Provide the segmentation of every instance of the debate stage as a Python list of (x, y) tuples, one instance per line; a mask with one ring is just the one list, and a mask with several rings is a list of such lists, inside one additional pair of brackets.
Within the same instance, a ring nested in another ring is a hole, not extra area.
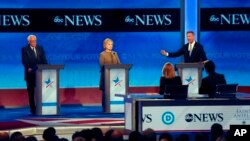
[[(100, 111), (102, 110), (101, 106), (88, 106), (76, 105), (74, 106), (62, 106), (61, 111), (61, 115), (53, 116), (39, 116), (29, 115), (29, 107), (19, 108), (0, 108), (0, 113), (5, 113), (0, 115), (0, 132), (4, 131), (11, 134), (16, 131), (20, 131), (23, 135), (28, 136), (33, 135), (39, 140), (43, 140), (42, 135), (44, 130), (49, 127), (55, 127), (57, 135), (61, 138), (65, 138), (71, 140), (72, 133), (86, 129), (90, 129), (96, 127), (100, 128), (104, 133), (110, 129), (114, 129), (119, 130), (124, 133), (124, 139), (128, 139), (128, 132), (124, 129), (125, 127), (124, 114), (105, 114)], [(181, 134), (180, 132), (171, 132), (174, 138)], [(194, 138), (195, 133), (189, 132), (185, 132), (192, 138)], [(204, 134), (208, 134), (208, 132)]]
[[(0, 114), (1, 112), (0, 121), (0, 131), (7, 131), (11, 133), (17, 131), (21, 131), (25, 135), (35, 135), (38, 139), (42, 139), (41, 136), (44, 130), (48, 127), (52, 126), (56, 128), (57, 132), (60, 137), (65, 137), (69, 139), (74, 132), (79, 131), (85, 129), (90, 129), (94, 127), (100, 127), (104, 133), (108, 130), (112, 128), (118, 129), (126, 133), (125, 126), (125, 114), (106, 114), (101, 112), (102, 109), (100, 105), (91, 103), (93, 104), (88, 103), (88, 106), (80, 104), (62, 104), (61, 108), (60, 115), (46, 116), (39, 116), (31, 115), (29, 111), (29, 107), (25, 106), (19, 107), (14, 107), (8, 106), (4, 107), (3, 104), (0, 108)], [(155, 92), (158, 90), (155, 86), (150, 88), (130, 89), (131, 92)], [(249, 90), (243, 87), (239, 87), (238, 91), (245, 92)], [(173, 135), (176, 136), (182, 132), (172, 131)], [(92, 95), (93, 99), (97, 99), (98, 94), (95, 96), (93, 96), (93, 92), (98, 90), (92, 90)], [(192, 135), (190, 136), (196, 135), (191, 131), (185, 133)], [(79, 98), (80, 94), (77, 92), (75, 99)], [(82, 97), (90, 97), (90, 95), (84, 96), (82, 92)], [(74, 90), (67, 90), (68, 94)], [(249, 98), (250, 96), (249, 94), (243, 96)], [(97, 104), (100, 100), (94, 100)], [(65, 96), (61, 99), (66, 100)], [(80, 90), (75, 90), (78, 92)]]
[(28, 136), (33, 135), (39, 140), (43, 140), (42, 135), (44, 130), (49, 127), (54, 127), (56, 130), (58, 136), (62, 138), (66, 138), (70, 140), (73, 133), (80, 131), (84, 129), (90, 129), (95, 127), (99, 127), (104, 133), (108, 130), (112, 128), (113, 129), (124, 130), (124, 114), (105, 114), (100, 111), (102, 110), (101, 106), (89, 106), (75, 105), (73, 106), (61, 106), (61, 115), (51, 116), (38, 116), (29, 114), (29, 107), (15, 108), (0, 108), (0, 132), (4, 131), (10, 133), (10, 134), (16, 131), (19, 131), (23, 133), (23, 135)]
[(89, 106), (76, 105), (72, 106), (62, 106), (61, 109), (61, 113), (60, 115), (52, 116), (38, 116), (29, 114), (29, 109), (28, 107), (20, 108), (0, 108), (0, 113), (2, 113), (0, 117), (0, 130), (9, 130), (22, 128), (39, 127), (46, 127), (51, 126), (58, 127), (56, 126), (62, 127), (83, 126), (95, 127), (104, 126), (114, 127), (117, 126), (123, 126), (124, 124), (124, 114), (105, 114), (101, 112), (101, 106)]
[[(67, 127), (74, 126), (93, 126), (91, 127), (100, 126), (115, 126), (124, 126), (124, 114), (122, 113), (116, 113), (112, 114), (110, 113), (106, 114), (101, 112), (102, 109), (100, 105), (96, 106), (95, 105), (89, 106), (85, 106), (78, 104), (76, 105), (62, 105), (60, 115), (39, 116), (35, 115), (31, 115), (27, 106), (23, 107), (10, 108), (0, 107), (0, 114), (1, 112), (0, 121), (0, 130), (9, 130), (21, 128), (37, 127), (58, 126), (63, 126)], [(250, 96), (246, 95), (243, 96), (249, 98)]]
[[(0, 114), (1, 112), (0, 121), (0, 130), (7, 130), (21, 128), (43, 126), (79, 126), (86, 125), (97, 126), (101, 125), (116, 126), (124, 126), (124, 114), (103, 114), (101, 111), (100, 100), (101, 102), (101, 94), (98, 88), (83, 88), (77, 89), (70, 88), (66, 89), (60, 89), (61, 105), (61, 114), (56, 116), (36, 116), (30, 115), (29, 109), (27, 106), (28, 102), (27, 93), (25, 89), (18, 89), (8, 90), (0, 89)], [(129, 90), (130, 93), (157, 93), (159, 89), (156, 87), (130, 87)], [(249, 93), (250, 91), (249, 87), (245, 87), (239, 86), (237, 91), (242, 92)]]

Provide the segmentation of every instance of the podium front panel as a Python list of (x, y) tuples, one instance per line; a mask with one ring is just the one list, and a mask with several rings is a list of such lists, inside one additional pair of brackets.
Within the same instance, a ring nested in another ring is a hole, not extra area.
[(199, 91), (199, 76), (198, 69), (196, 68), (183, 68), (182, 73), (182, 81), (183, 85), (188, 85), (188, 97), (196, 97), (198, 95)]
[(57, 113), (57, 84), (58, 86), (57, 77), (57, 70), (42, 70), (42, 99), (41, 103), (42, 109), (41, 108), (42, 115), (56, 115)]
[(124, 111), (124, 100), (122, 97), (118, 97), (114, 95), (116, 94), (122, 94), (126, 95), (126, 70), (124, 69), (110, 69), (110, 101), (110, 113), (123, 113)]
[(130, 130), (132, 131), (133, 129), (133, 124), (131, 119), (133, 119), (133, 109), (131, 108), (134, 108), (131, 101), (133, 100), (130, 100), (130, 102), (128, 102), (129, 100), (126, 99), (125, 104), (125, 129)]

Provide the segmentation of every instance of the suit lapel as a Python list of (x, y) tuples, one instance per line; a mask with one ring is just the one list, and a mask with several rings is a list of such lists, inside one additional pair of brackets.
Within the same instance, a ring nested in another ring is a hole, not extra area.
[(197, 48), (197, 43), (195, 42), (193, 49), (193, 50)]
[(35, 55), (34, 51), (31, 49), (32, 48), (28, 46), (27, 49), (27, 51), (30, 57), (31, 56), (34, 60), (36, 58)]
[(40, 47), (36, 46), (36, 50), (37, 58), (39, 58), (39, 48)]
[(197, 43), (195, 41), (195, 43), (192, 50), (191, 55), (192, 57), (194, 53), (195, 53), (197, 49)]

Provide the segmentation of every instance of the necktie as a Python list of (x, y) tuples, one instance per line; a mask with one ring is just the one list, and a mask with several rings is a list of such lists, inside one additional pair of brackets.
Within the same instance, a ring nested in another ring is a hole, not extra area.
[(189, 49), (189, 54), (191, 57), (192, 49), (192, 44), (189, 44), (188, 51)]
[(34, 52), (36, 59), (37, 57), (37, 55), (35, 47), (32, 47), (32, 49)]

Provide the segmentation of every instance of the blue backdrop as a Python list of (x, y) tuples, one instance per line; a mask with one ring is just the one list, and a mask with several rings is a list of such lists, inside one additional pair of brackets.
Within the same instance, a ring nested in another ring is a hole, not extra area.
[[(114, 50), (118, 52), (121, 62), (125, 64), (133, 64), (133, 67), (130, 72), (130, 86), (155, 86), (159, 85), (159, 78), (161, 75), (161, 68), (166, 61), (170, 61), (174, 63), (180, 62), (181, 58), (171, 59), (167, 59), (160, 55), (160, 49), (164, 48), (172, 51), (178, 49), (180, 45), (181, 36), (180, 32), (99, 32), (92, 32), (70, 33), (32, 33), (37, 35), (38, 43), (44, 47), (48, 60), (50, 64), (65, 64), (65, 69), (61, 72), (60, 83), (61, 87), (99, 87), (99, 53), (103, 50), (102, 43), (106, 37), (112, 38), (114, 41)], [(27, 0), (17, 1), (6, 1), (0, 1), (0, 8), (180, 8), (180, 3), (175, 0), (171, 0), (167, 1), (163, 0), (145, 1), (138, 0), (134, 1), (112, 0), (93, 0), (89, 1), (83, 0), (62, 0), (52, 1), (48, 0), (38, 1)], [(0, 35), (0, 45), (1, 49), (0, 56), (0, 73), (1, 83), (0, 88), (25, 88), (25, 83), (24, 78), (23, 67), (21, 63), (21, 48), (27, 44), (27, 37), (30, 33), (2, 33)]]
[[(250, 51), (249, 47), (250, 43), (249, 36), (250, 38), (250, 31), (210, 31), (208, 32), (201, 32), (200, 37), (201, 41), (206, 48), (208, 58), (214, 60), (216, 64), (218, 72), (225, 74), (226, 79), (228, 83), (239, 83), (240, 85), (244, 85), (249, 86), (250, 82), (250, 76), (249, 74), (250, 66), (248, 65), (250, 61)], [(237, 1), (233, 0), (223, 0), (219, 1), (213, 0), (208, 1), (206, 0), (200, 0), (200, 8), (235, 8), (250, 7), (250, 1), (248, 0)]]
[[(39, 44), (43, 46), (46, 52), (48, 60), (50, 64), (65, 64), (65, 68), (61, 73), (61, 87), (98, 87), (99, 83), (99, 65), (98, 61), (99, 54), (102, 50), (102, 41), (107, 37), (114, 39), (114, 50), (118, 53), (123, 64), (133, 64), (130, 74), (130, 86), (158, 86), (162, 67), (165, 62), (169, 61), (175, 64), (181, 62), (181, 58), (166, 58), (160, 55), (160, 49), (165, 49), (169, 51), (174, 51), (181, 47), (181, 32), (90, 32), (82, 32), (80, 33), (31, 33), (37, 35)], [(214, 60), (220, 73), (224, 73), (229, 83), (237, 82), (241, 85), (249, 85), (249, 81), (250, 77), (248, 73), (250, 67), (246, 64), (250, 61), (250, 50), (248, 49), (250, 33), (246, 31), (228, 32), (201, 32), (200, 42), (204, 45), (208, 58)], [(172, 0), (157, 0), (147, 1), (135, 0), (131, 1), (115, 0), (93, 0), (89, 1), (83, 0), (45, 0), (41, 1), (25, 0), (17, 0), (13, 1), (5, 0), (0, 1), (0, 8), (180, 8), (180, 1)], [(0, 79), (0, 88), (25, 88), (23, 67), (21, 63), (21, 48), (27, 44), (26, 38), (30, 33), (6, 33), (0, 32)], [(250, 7), (250, 2), (246, 0), (241, 1), (227, 0), (220, 1), (214, 0), (210, 1), (204, 0), (200, 0), (201, 8), (218, 7)]]

